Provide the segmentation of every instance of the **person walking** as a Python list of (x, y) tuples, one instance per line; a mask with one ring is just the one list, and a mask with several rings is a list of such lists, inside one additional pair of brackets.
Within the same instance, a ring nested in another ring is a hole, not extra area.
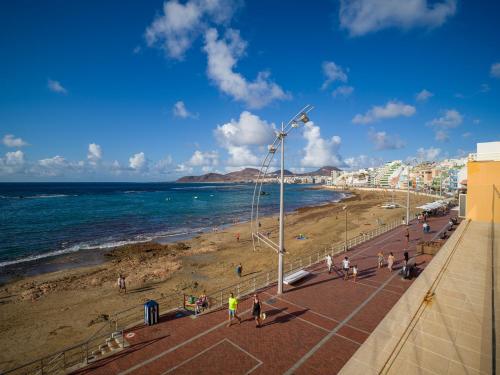
[(382, 250), (377, 254), (378, 267), (379, 269), (383, 267), (384, 258), (384, 254)]
[(261, 302), (257, 294), (254, 294), (253, 299), (252, 316), (254, 317), (256, 324), (256, 328), (260, 328), (262, 323), (261, 318), (262, 307)]
[(332, 258), (330, 254), (329, 253), (326, 257), (326, 262), (328, 270), (329, 275), (331, 273), (332, 265), (333, 267), (333, 262)]
[(238, 321), (240, 325), (242, 320), (238, 317), (237, 312), (238, 301), (237, 298), (235, 298), (233, 293), (231, 291), (228, 301), (228, 322), (227, 327), (231, 327), (233, 318), (236, 318)]
[(407, 226), (405, 233), (405, 234), (407, 245), (409, 245), (410, 239), (410, 234), (409, 229)]
[(349, 275), (350, 262), (347, 256), (342, 260), (342, 264), (344, 275), (344, 280), (347, 280)]
[(241, 279), (242, 275), (242, 270), (243, 268), (241, 262), (240, 262), (237, 267), (236, 270), (236, 272), (239, 278), (240, 277)]
[(388, 267), (389, 271), (392, 272), (392, 269), (394, 262), (395, 257), (394, 256), (392, 252), (390, 252), (390, 254), (387, 259)]
[(121, 293), (123, 291), (126, 295), (126, 286), (125, 277), (121, 274), (120, 273), (118, 280), (117, 285), (118, 283), (119, 293)]
[(358, 273), (358, 266), (356, 265), (354, 265), (352, 269), (353, 279), (354, 282), (356, 282), (356, 278)]

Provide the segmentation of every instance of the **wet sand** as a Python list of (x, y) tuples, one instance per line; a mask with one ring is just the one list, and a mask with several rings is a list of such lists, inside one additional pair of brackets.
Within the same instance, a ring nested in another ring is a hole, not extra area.
[[(276, 253), (267, 247), (253, 251), (249, 223), (234, 225), (213, 233), (205, 233), (188, 240), (171, 244), (146, 243), (124, 246), (104, 252), (89, 254), (87, 259), (74, 255), (77, 267), (39, 275), (25, 277), (2, 286), (0, 290), (0, 369), (5, 370), (85, 340), (95, 331), (100, 316), (108, 315), (162, 295), (177, 293), (181, 304), (183, 293), (199, 293), (205, 289), (210, 292), (238, 281), (235, 268), (240, 261), (243, 265), (243, 277), (249, 277), (257, 272), (276, 268), (277, 262)], [(389, 210), (378, 207), (391, 199), (388, 194), (381, 192), (356, 191), (353, 196), (341, 202), (314, 207), (305, 207), (286, 215), (285, 247), (289, 258), (327, 247), (344, 238), (345, 218), (342, 206), (348, 206), (348, 231), (349, 238), (377, 227), (377, 219), (387, 222), (401, 219), (406, 211), (401, 208)], [(271, 232), (271, 239), (277, 242), (278, 221), (276, 215), (261, 219), (262, 232)], [(117, 276), (121, 273), (126, 276), (128, 294), (119, 294), (116, 285)], [(419, 196), (411, 199), (413, 208), (433, 198)], [(301, 232), (308, 240), (298, 240), (294, 238)], [(403, 202), (405, 195), (396, 193), (396, 200)], [(84, 261), (100, 263), (104, 257), (105, 263), (90, 266)], [(238, 232), (241, 240), (235, 239)]]

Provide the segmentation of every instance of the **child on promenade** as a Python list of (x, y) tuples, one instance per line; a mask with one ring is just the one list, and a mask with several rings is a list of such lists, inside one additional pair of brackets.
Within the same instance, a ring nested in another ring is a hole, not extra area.
[(228, 322), (227, 327), (231, 327), (233, 318), (235, 318), (238, 320), (239, 324), (241, 324), (241, 320), (237, 315), (237, 310), (238, 302), (237, 298), (235, 298), (233, 293), (231, 291), (228, 301)]
[(377, 254), (378, 267), (379, 269), (383, 266), (384, 258), (384, 254), (382, 250)]
[(392, 272), (392, 269), (394, 262), (395, 257), (394, 256), (392, 252), (390, 252), (390, 255), (389, 255), (387, 260), (388, 266), (389, 271)]
[(356, 278), (358, 273), (358, 267), (359, 266), (355, 265), (352, 267), (353, 281), (356, 282)]

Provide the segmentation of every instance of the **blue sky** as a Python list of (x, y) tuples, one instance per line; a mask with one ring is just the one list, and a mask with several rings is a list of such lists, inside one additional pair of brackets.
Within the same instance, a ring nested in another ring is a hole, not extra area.
[(182, 175), (213, 171), (224, 172), (259, 164), (276, 127), (306, 104), (315, 105), (310, 122), (287, 138), (287, 168), (301, 172), (326, 165), (354, 168), (373, 166), (389, 160), (415, 158), (432, 160), (458, 156), (474, 151), (476, 142), (500, 139), (500, 30), (497, 24), (500, 4), (492, 1), (358, 0), (302, 2), (223, 0), (47, 2), (17, 1), (3, 4), (0, 14), (0, 181), (168, 181)]

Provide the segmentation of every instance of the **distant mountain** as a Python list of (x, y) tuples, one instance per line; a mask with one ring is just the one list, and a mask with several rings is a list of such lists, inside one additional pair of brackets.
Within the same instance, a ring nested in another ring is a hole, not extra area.
[[(213, 173), (209, 173), (199, 176), (185, 176), (178, 179), (177, 182), (184, 183), (211, 182), (237, 182), (257, 179), (260, 170), (253, 168), (246, 168), (240, 171), (231, 172), (226, 174)], [(287, 176), (330, 176), (333, 170), (340, 171), (337, 167), (325, 166), (315, 171), (299, 174), (295, 174), (288, 170), (284, 170), (284, 175)], [(280, 171), (278, 170), (268, 174), (268, 176), (280, 176)]]

